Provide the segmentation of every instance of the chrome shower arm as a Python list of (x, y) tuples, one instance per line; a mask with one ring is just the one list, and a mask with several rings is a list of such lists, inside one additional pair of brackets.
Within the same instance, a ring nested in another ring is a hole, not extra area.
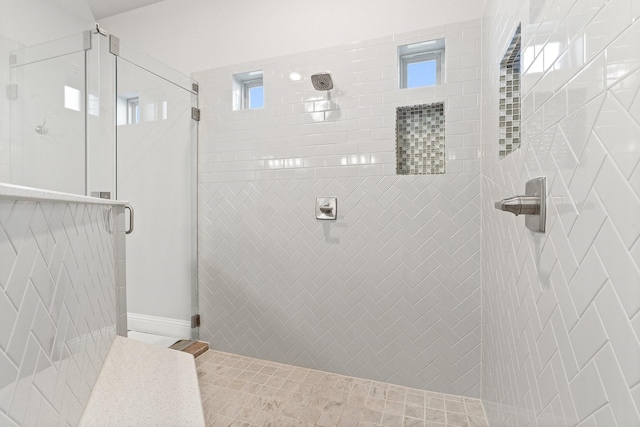
[(517, 216), (521, 214), (526, 215), (525, 224), (528, 229), (537, 232), (545, 232), (546, 226), (546, 177), (539, 177), (530, 180), (526, 183), (525, 190), (525, 195), (518, 195), (495, 202), (495, 208), (499, 210), (512, 213)]

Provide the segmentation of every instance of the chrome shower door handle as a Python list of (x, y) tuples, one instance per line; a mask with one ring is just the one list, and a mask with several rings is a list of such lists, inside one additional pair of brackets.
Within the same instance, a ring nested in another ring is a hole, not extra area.
[(131, 205), (125, 205), (124, 210), (129, 209), (130, 214), (129, 221), (129, 229), (125, 231), (126, 234), (130, 234), (133, 232), (134, 228), (134, 210)]
[(519, 195), (504, 199), (494, 204), (495, 208), (499, 210), (512, 213), (517, 216), (521, 214), (525, 215), (525, 224), (528, 229), (537, 232), (545, 232), (546, 222), (546, 177), (539, 177), (530, 180), (526, 183), (525, 190), (525, 195)]

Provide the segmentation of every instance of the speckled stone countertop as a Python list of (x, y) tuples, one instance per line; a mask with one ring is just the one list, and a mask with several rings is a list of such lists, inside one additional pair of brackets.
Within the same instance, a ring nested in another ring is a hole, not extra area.
[(162, 348), (117, 336), (108, 354), (79, 425), (88, 426), (205, 426), (198, 380), (193, 356), (179, 351)]
[(54, 202), (84, 203), (108, 205), (127, 205), (126, 201), (103, 199), (49, 190), (8, 184), (0, 182), (0, 199), (21, 200), (47, 201)]

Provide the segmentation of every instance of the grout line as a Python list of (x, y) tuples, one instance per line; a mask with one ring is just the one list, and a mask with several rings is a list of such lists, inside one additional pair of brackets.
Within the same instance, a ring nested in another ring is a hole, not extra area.
[[(423, 409), (423, 420), (426, 420), (427, 409), (438, 410), (434, 408), (427, 408), (426, 402), (427, 392), (437, 396), (442, 396), (442, 400), (444, 405), (448, 396), (456, 399), (455, 401), (461, 403), (465, 409), (464, 413), (467, 419), (470, 417), (465, 405), (465, 400), (474, 401), (480, 401), (478, 399), (461, 396), (426, 391), (402, 386), (363, 379), (356, 377), (352, 377), (304, 368), (297, 367), (290, 365), (274, 362), (264, 361), (243, 356), (236, 357), (220, 352), (223, 358), (217, 358), (215, 354), (199, 364), (200, 371), (204, 370), (202, 365), (209, 364), (220, 366), (227, 369), (235, 369), (241, 372), (233, 377), (226, 377), (222, 375), (219, 376), (233, 381), (237, 380), (241, 373), (246, 372), (257, 374), (267, 367), (275, 368), (275, 371), (267, 376), (270, 378), (275, 377), (275, 374), (279, 369), (284, 368), (291, 371), (286, 377), (276, 377), (284, 381), (277, 389), (284, 390), (284, 384), (296, 370), (300, 369), (308, 372), (303, 381), (299, 384), (305, 384), (304, 380), (310, 373), (315, 372), (315, 375), (321, 375), (337, 380), (347, 378), (354, 380), (350, 385), (348, 390), (344, 390), (347, 394), (346, 398), (348, 402), (349, 396), (353, 390), (353, 386), (357, 384), (356, 380), (362, 380), (367, 382), (369, 386), (367, 393), (367, 401), (371, 398), (378, 399), (370, 395), (372, 385), (379, 384), (388, 392), (391, 387), (398, 388), (404, 390), (404, 401), (396, 403), (404, 403), (403, 415), (398, 415), (383, 411), (388, 402), (396, 402), (389, 400), (388, 393), (385, 394), (385, 398), (379, 400), (384, 400), (384, 405), (380, 411), (371, 409), (380, 413), (381, 418), (380, 425), (385, 414), (396, 416), (403, 418), (407, 416), (406, 412), (407, 400), (410, 391), (417, 391), (422, 395)], [(233, 418), (241, 422), (247, 422), (237, 418), (239, 413), (245, 408), (257, 411), (262, 410), (247, 405), (246, 402), (239, 405), (233, 403), (225, 400), (225, 404), (222, 406), (221, 410), (233, 405), (241, 406), (240, 411)], [(241, 390), (229, 389), (225, 386), (216, 386), (222, 390), (227, 389), (237, 393), (243, 393), (250, 396), (267, 399), (273, 399), (291, 404), (291, 402), (281, 400), (273, 397), (263, 397), (259, 395), (244, 392)], [(263, 365), (258, 372), (247, 370), (254, 363), (258, 365)], [(345, 402), (345, 407), (340, 412), (337, 419), (347, 418), (351, 418), (343, 414), (347, 404), (349, 403)], [(308, 384), (313, 387), (316, 386), (325, 387), (320, 385), (321, 379)], [(215, 399), (215, 396), (206, 396), (203, 400), (209, 402)], [(241, 362), (247, 363), (244, 369), (235, 367)], [(296, 419), (278, 412), (273, 412), (289, 418)], [(445, 422), (447, 419), (446, 412), (446, 405), (443, 409), (445, 416)], [(363, 409), (370, 409), (366, 405), (359, 408)], [(261, 384), (262, 388), (267, 384)], [(305, 407), (297, 403), (297, 406)], [(215, 353), (215, 350), (209, 350)], [(330, 385), (325, 388), (331, 388)], [(317, 407), (312, 409), (318, 410)], [(251, 381), (243, 381), (247, 383)], [(220, 390), (217, 394), (221, 393)]]

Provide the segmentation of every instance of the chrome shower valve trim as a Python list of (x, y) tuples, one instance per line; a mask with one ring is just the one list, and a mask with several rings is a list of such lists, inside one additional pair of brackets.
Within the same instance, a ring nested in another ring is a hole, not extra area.
[(521, 214), (525, 215), (525, 224), (527, 228), (535, 232), (545, 232), (546, 220), (546, 177), (540, 177), (529, 180), (526, 184), (525, 189), (525, 195), (519, 195), (504, 199), (495, 203), (495, 209), (513, 213), (517, 216)]

